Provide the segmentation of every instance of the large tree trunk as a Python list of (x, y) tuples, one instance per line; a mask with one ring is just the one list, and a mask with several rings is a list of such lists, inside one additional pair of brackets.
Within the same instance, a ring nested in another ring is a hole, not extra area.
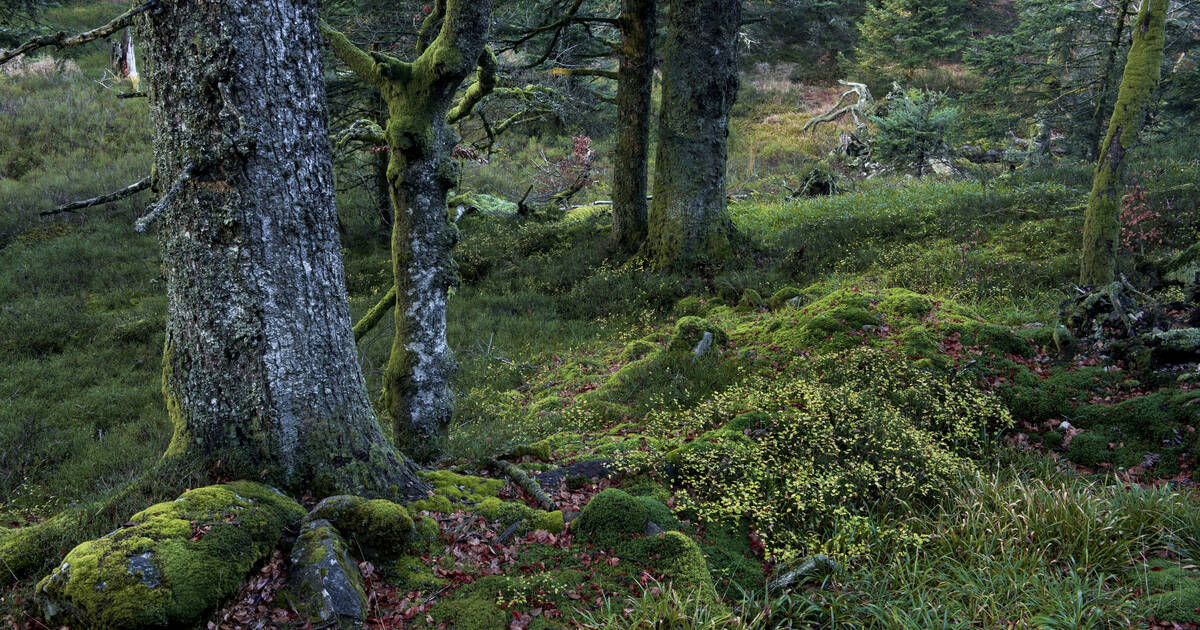
[(612, 236), (614, 244), (628, 251), (636, 251), (646, 238), (648, 221), (647, 180), (654, 56), (654, 40), (656, 32), (656, 2), (652, 0), (623, 0), (620, 21), (622, 40), (618, 73), (617, 106), (618, 113), (613, 185), (613, 217)]
[(218, 3), (164, 2), (145, 23), (149, 86), (155, 130), (157, 188), (165, 194), (158, 229), (166, 274), (169, 309), (162, 385), (175, 431), (167, 457), (198, 457), (218, 476), (266, 480), (290, 488), (310, 488), (321, 494), (349, 492), (376, 496), (419, 497), (426, 487), (386, 440), (367, 397), (352, 338), (334, 200), (315, 0), (227, 0)]
[(397, 447), (420, 459), (431, 457), (451, 416), (453, 399), (448, 384), (456, 364), (445, 335), (447, 294), (457, 277), (450, 253), (458, 234), (447, 218), (446, 194), (456, 182), (456, 166), (449, 153), (457, 138), (446, 117), (458, 88), (478, 65), (481, 80), (471, 88), (450, 118), (462, 117), (494, 84), (494, 58), (486, 47), (491, 8), (490, 0), (439, 0), (422, 27), (417, 59), (411, 63), (378, 53), (367, 53), (355, 47), (344, 35), (327, 29), (332, 50), (360, 76), (379, 87), (390, 112), (385, 134), (390, 148), (390, 161), (387, 172), (395, 214), (392, 239), (393, 269), (396, 289), (395, 334), (388, 365), (383, 376), (383, 400), (393, 419)]
[(1127, 154), (1134, 146), (1144, 119), (1146, 106), (1158, 84), (1165, 39), (1165, 28), (1168, 0), (1144, 0), (1134, 25), (1133, 38), (1107, 135), (1101, 145), (1085, 221), (1080, 282), (1086, 285), (1106, 284), (1114, 279), (1120, 226), (1120, 199)]
[(741, 16), (741, 0), (671, 0), (663, 62), (663, 81), (654, 188), (646, 253), (656, 268), (683, 267), (720, 261), (731, 254), (730, 239), (733, 229), (726, 210), (726, 163), (730, 113), (737, 91), (736, 42)]

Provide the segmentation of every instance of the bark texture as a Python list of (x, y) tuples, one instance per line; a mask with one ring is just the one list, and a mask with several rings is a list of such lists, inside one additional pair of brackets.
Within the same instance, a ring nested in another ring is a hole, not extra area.
[(647, 179), (654, 56), (654, 40), (656, 32), (656, 3), (652, 0), (622, 0), (622, 13), (619, 19), (622, 38), (618, 70), (616, 146), (614, 160), (612, 237), (614, 244), (629, 251), (636, 251), (645, 240), (648, 228)]
[(1080, 282), (1085, 285), (1100, 285), (1114, 281), (1118, 241), (1120, 235), (1120, 200), (1127, 155), (1136, 143), (1149, 101), (1158, 84), (1165, 40), (1165, 28), (1168, 0), (1145, 0), (1133, 28), (1133, 38), (1107, 134), (1100, 146), (1100, 151), (1085, 220)]
[[(333, 51), (358, 75), (378, 87), (390, 112), (385, 131), (391, 153), (387, 173), (395, 213), (391, 242), (396, 293), (395, 335), (389, 361), (383, 376), (383, 400), (395, 424), (396, 446), (421, 459), (431, 456), (451, 415), (453, 401), (448, 382), (456, 364), (445, 335), (447, 293), (458, 277), (450, 253), (457, 240), (457, 229), (447, 220), (446, 195), (456, 182), (457, 167), (449, 153), (457, 138), (446, 116), (462, 117), (494, 84), (494, 58), (486, 47), (491, 8), (489, 0), (440, 0), (422, 26), (417, 58), (409, 63), (381, 53), (365, 53), (337, 31), (325, 29)], [(456, 91), (477, 66), (480, 70), (478, 81), (468, 89), (464, 103), (449, 113)]]
[(143, 23), (150, 70), (147, 75), (155, 129), (156, 189), (175, 192), (157, 216), (169, 305), (162, 389), (176, 430), (166, 457), (198, 457), (216, 476), (261, 479), (289, 488), (310, 488), (321, 494), (350, 492), (385, 497), (418, 497), (426, 487), (386, 440), (368, 400), (353, 341), (337, 227), (315, 0), (226, 0), (220, 3), (164, 2)]
[(656, 268), (683, 267), (718, 262), (731, 254), (730, 237), (734, 231), (726, 210), (726, 163), (730, 113), (737, 91), (736, 40), (741, 18), (741, 0), (671, 0), (663, 58), (663, 81), (654, 189), (646, 254)]

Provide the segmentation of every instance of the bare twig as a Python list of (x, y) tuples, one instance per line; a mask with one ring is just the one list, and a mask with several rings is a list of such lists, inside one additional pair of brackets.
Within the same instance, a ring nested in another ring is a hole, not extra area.
[(147, 177), (123, 189), (88, 199), (69, 203), (50, 210), (41, 212), (40, 215), (45, 216), (54, 215), (62, 213), (74, 212), (92, 207), (117, 201), (133, 195), (150, 187), (150, 178)]
[(132, 23), (134, 17), (149, 10), (156, 4), (158, 0), (150, 0), (123, 13), (104, 25), (86, 32), (75, 35), (69, 35), (65, 32), (60, 32), (35, 38), (14, 49), (0, 54), (0, 64), (3, 64), (19, 56), (47, 46), (53, 46), (58, 49), (81, 45), (99, 39), (107, 37), (126, 27)]

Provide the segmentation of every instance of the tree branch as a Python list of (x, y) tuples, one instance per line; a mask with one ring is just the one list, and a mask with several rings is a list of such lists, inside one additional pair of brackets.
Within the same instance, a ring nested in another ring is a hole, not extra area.
[(319, 24), (321, 32), (327, 37), (331, 49), (337, 57), (347, 64), (353, 72), (376, 87), (381, 88), (385, 86), (387, 82), (381, 69), (380, 58), (385, 56), (378, 54), (372, 55), (356, 46), (342, 33), (334, 29), (322, 20)]
[(69, 35), (65, 32), (60, 32), (35, 38), (10, 51), (0, 53), (0, 66), (14, 58), (43, 47), (53, 46), (57, 49), (80, 45), (109, 36), (132, 23), (134, 17), (145, 12), (154, 6), (158, 0), (147, 0), (146, 2), (121, 14), (106, 24), (95, 29), (76, 35)]
[(341, 134), (336, 138), (334, 143), (339, 149), (343, 149), (351, 142), (358, 141), (373, 147), (387, 146), (387, 142), (384, 130), (376, 122), (365, 119), (359, 119), (352, 124)]
[(447, 114), (447, 124), (453, 124), (469, 116), (476, 105), (494, 90), (497, 81), (496, 76), (496, 58), (491, 48), (487, 47), (480, 55), (478, 62), (478, 78), (468, 89), (460, 103)]
[(40, 216), (46, 216), (77, 211), (117, 201), (131, 196), (150, 187), (150, 176), (120, 190), (92, 198), (63, 205), (51, 210), (41, 212)]
[(165, 195), (156, 203), (148, 208), (147, 214), (135, 222), (135, 232), (144, 233), (147, 229), (169, 205), (182, 189), (185, 183), (192, 179), (198, 169), (194, 162), (190, 161)]
[(551, 70), (551, 74), (557, 76), (597, 77), (613, 80), (619, 80), (619, 74), (617, 71), (588, 68), (555, 68)]
[(391, 287), (384, 297), (363, 316), (353, 327), (354, 338), (356, 342), (360, 341), (362, 337), (371, 331), (396, 304), (397, 291), (394, 282)]

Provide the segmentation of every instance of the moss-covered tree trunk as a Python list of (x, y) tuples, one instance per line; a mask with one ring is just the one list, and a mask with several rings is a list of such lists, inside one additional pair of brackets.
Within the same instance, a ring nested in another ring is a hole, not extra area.
[(1086, 285), (1096, 285), (1110, 282), (1114, 279), (1120, 226), (1120, 199), (1127, 154), (1134, 146), (1150, 99), (1158, 84), (1165, 39), (1165, 26), (1169, 0), (1144, 0), (1133, 28), (1133, 38), (1107, 134), (1101, 145), (1085, 221), (1080, 282)]
[(741, 16), (741, 0), (671, 0), (663, 58), (663, 85), (655, 169), (654, 197), (651, 203), (649, 233), (644, 251), (655, 268), (683, 267), (720, 261), (731, 254), (730, 239), (733, 229), (726, 210), (726, 162), (730, 112), (737, 92), (736, 42)]
[(636, 251), (646, 239), (648, 221), (647, 178), (654, 56), (654, 40), (656, 32), (656, 2), (652, 0), (623, 0), (619, 21), (622, 36), (618, 70), (616, 147), (614, 158), (612, 239), (616, 245), (628, 251)]
[(456, 181), (456, 166), (449, 153), (457, 138), (447, 119), (463, 113), (449, 111), (457, 90), (478, 65), (481, 79), (464, 97), (471, 104), (492, 88), (494, 61), (486, 47), (491, 8), (489, 0), (440, 0), (421, 29), (419, 56), (410, 63), (383, 54), (363, 52), (337, 31), (326, 30), (333, 51), (361, 77), (379, 88), (390, 112), (385, 132), (391, 153), (387, 172), (395, 214), (392, 235), (392, 256), (396, 291), (395, 334), (390, 357), (383, 378), (383, 400), (395, 424), (396, 446), (420, 458), (431, 455), (451, 415), (453, 401), (448, 382), (456, 364), (445, 335), (447, 295), (457, 276), (450, 255), (458, 234), (447, 218), (446, 196)]
[(1117, 13), (1109, 43), (1097, 98), (1087, 139), (1088, 159), (1095, 159), (1104, 130), (1105, 123), (1111, 116), (1113, 87), (1117, 79), (1116, 74), (1122, 42), (1124, 38), (1132, 0), (1121, 0), (1117, 7)]
[(156, 214), (169, 302), (162, 389), (176, 430), (166, 457), (198, 458), (217, 476), (263, 480), (290, 488), (311, 488), (320, 493), (352, 492), (378, 496), (417, 497), (425, 488), (412, 467), (385, 439), (369, 402), (353, 342), (337, 226), (315, 0), (225, 0), (221, 2), (161, 2), (143, 23), (154, 128), (156, 188), (165, 196)]

